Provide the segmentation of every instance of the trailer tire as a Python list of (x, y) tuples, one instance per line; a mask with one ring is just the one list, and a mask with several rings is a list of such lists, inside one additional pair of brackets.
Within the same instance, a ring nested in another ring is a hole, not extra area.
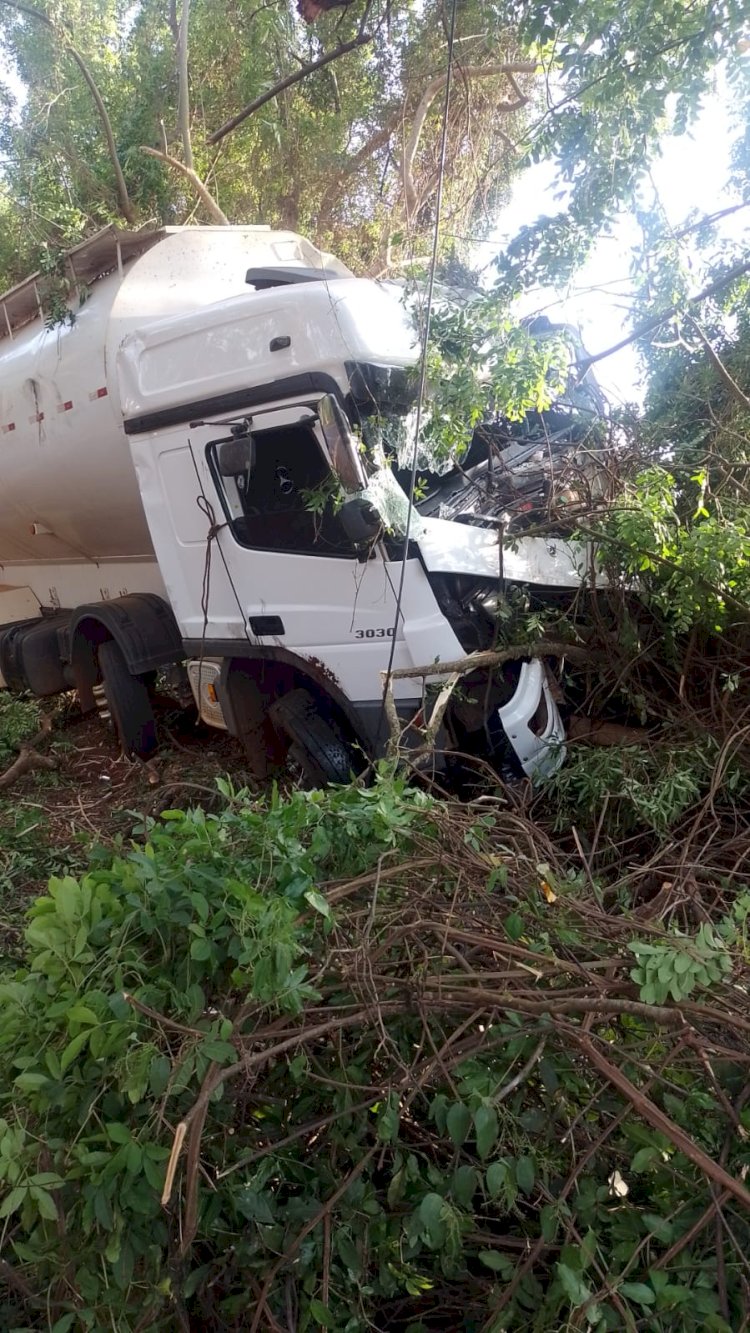
[(361, 768), (355, 748), (347, 739), (342, 728), (334, 717), (321, 711), (320, 704), (313, 694), (303, 688), (291, 691), (275, 702), (269, 711), (274, 726), (290, 741), (289, 758), (301, 771), (306, 784), (313, 786), (331, 784), (346, 785), (351, 779), (352, 773)]
[[(104, 701), (109, 715), (109, 721), (125, 755), (147, 759), (157, 747), (156, 723), (147, 685), (143, 678), (132, 675), (128, 669), (123, 652), (115, 641), (107, 641), (99, 646), (98, 657)], [(95, 688), (95, 694), (100, 698), (99, 690)]]

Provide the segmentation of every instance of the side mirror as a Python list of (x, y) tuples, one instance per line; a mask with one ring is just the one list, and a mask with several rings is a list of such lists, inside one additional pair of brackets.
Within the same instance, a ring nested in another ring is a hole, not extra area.
[(216, 446), (216, 462), (219, 473), (222, 477), (228, 478), (247, 477), (252, 472), (255, 462), (255, 440), (250, 434), (223, 441)]
[(344, 502), (338, 512), (339, 519), (347, 537), (355, 547), (372, 542), (378, 535), (382, 528), (381, 518), (369, 502), (358, 495)]

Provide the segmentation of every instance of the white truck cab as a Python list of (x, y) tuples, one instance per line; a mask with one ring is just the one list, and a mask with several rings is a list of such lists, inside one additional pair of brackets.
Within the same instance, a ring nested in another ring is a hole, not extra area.
[[(486, 503), (458, 505), (451, 488), (450, 519), (413, 510), (404, 542), (409, 501), (386, 460), (388, 423), (410, 411), (419, 348), (396, 289), (354, 276), (340, 263), (293, 234), (243, 227), (171, 229), (136, 235), (108, 230), (70, 253), (70, 321), (45, 327), (39, 274), (0, 300), (0, 671), (5, 685), (43, 695), (72, 688), (114, 722), (125, 750), (147, 756), (158, 742), (149, 696), (154, 671), (183, 663), (204, 721), (237, 735), (258, 777), (290, 755), (311, 781), (341, 780), (383, 751), (388, 736), (382, 705), (386, 669), (415, 670), (392, 681), (397, 710), (406, 724), (421, 714), (427, 668), (497, 641), (496, 606), (509, 582), (573, 591), (590, 575), (588, 551), (566, 541), (523, 537), (509, 543)], [(562, 721), (541, 662), (470, 676), (446, 713), (443, 744), (538, 778), (560, 763), (564, 754)]]

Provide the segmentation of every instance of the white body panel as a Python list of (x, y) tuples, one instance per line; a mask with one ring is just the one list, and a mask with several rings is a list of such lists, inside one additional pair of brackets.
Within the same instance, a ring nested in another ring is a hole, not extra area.
[[(252, 293), (246, 287), (242, 295), (196, 311), (190, 317), (170, 318), (153, 323), (126, 338), (119, 349), (117, 364), (123, 413), (126, 419), (197, 400), (234, 392), (251, 385), (268, 384), (301, 375), (328, 375), (345, 395), (350, 391), (344, 364), (355, 361), (392, 366), (413, 366), (417, 353), (410, 326), (392, 294), (373, 281), (345, 279), (304, 285), (293, 295), (283, 287)], [(289, 346), (270, 353), (269, 344), (274, 337), (289, 337)]]
[(589, 544), (541, 537), (506, 538), (500, 551), (498, 529), (482, 528), (440, 519), (420, 516), (418, 538), (420, 550), (426, 566), (431, 572), (462, 573), (492, 579), (503, 577), (513, 581), (528, 582), (550, 587), (577, 587), (591, 575), (590, 562), (591, 556)]

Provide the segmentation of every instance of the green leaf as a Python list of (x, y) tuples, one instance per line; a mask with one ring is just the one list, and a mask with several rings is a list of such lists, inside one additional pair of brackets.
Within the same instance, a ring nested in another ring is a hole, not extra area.
[(548, 1092), (555, 1092), (559, 1086), (559, 1080), (553, 1060), (545, 1056), (540, 1060), (538, 1068), (541, 1080), (544, 1087)]
[(356, 1246), (350, 1235), (345, 1230), (339, 1230), (336, 1235), (336, 1248), (340, 1258), (349, 1272), (355, 1276), (360, 1276), (362, 1267), (360, 1256)]
[(507, 1167), (504, 1162), (496, 1161), (488, 1166), (485, 1177), (487, 1189), (491, 1197), (497, 1197), (504, 1192), (505, 1185), (507, 1177)]
[(393, 1209), (403, 1196), (405, 1183), (405, 1172), (403, 1166), (395, 1172), (390, 1181), (387, 1192), (387, 1202), (389, 1207)]
[(206, 939), (200, 937), (193, 940), (191, 944), (190, 951), (191, 958), (196, 961), (203, 962), (207, 961), (211, 956), (212, 950), (210, 942)]
[(516, 1161), (515, 1174), (518, 1185), (524, 1194), (530, 1194), (533, 1189), (535, 1180), (535, 1165), (533, 1159), (528, 1156), (523, 1156)]
[(51, 1327), (51, 1333), (68, 1333), (73, 1326), (75, 1315), (74, 1313), (66, 1313)]
[(308, 889), (304, 895), (304, 899), (313, 909), (327, 920), (331, 919), (331, 910), (330, 905), (324, 896), (314, 889)]
[(114, 1226), (114, 1218), (111, 1204), (109, 1199), (103, 1190), (99, 1189), (94, 1193), (93, 1200), (93, 1206), (94, 1216), (104, 1230), (111, 1231)]
[(637, 1173), (646, 1171), (653, 1162), (658, 1159), (658, 1153), (656, 1149), (652, 1147), (643, 1147), (636, 1152), (631, 1163), (631, 1170)]
[(309, 1312), (313, 1319), (320, 1325), (328, 1329), (333, 1329), (336, 1325), (334, 1317), (329, 1308), (317, 1299), (310, 1299)]
[(506, 1257), (497, 1251), (489, 1250), (483, 1250), (478, 1252), (477, 1257), (482, 1264), (489, 1269), (495, 1272), (506, 1272), (508, 1265), (508, 1261)]
[(444, 1094), (438, 1093), (432, 1100), (429, 1113), (435, 1124), (440, 1134), (445, 1133), (447, 1122), (447, 1099)]
[(81, 891), (75, 880), (68, 876), (63, 879), (54, 881), (51, 887), (57, 909), (60, 914), (66, 922), (71, 922), (80, 911), (81, 903)]
[(36, 1203), (40, 1214), (44, 1219), (52, 1221), (58, 1221), (58, 1215), (57, 1208), (53, 1196), (45, 1190), (37, 1186), (30, 1186), (30, 1193), (31, 1197)]
[(234, 1046), (230, 1043), (211, 1038), (201, 1041), (199, 1049), (200, 1053), (206, 1056), (213, 1061), (223, 1064), (236, 1060), (237, 1056), (237, 1052)]
[(446, 1115), (446, 1127), (452, 1141), (456, 1147), (462, 1146), (468, 1135), (471, 1125), (471, 1114), (469, 1108), (464, 1104), (459, 1102), (451, 1105)]
[(60, 1059), (61, 1072), (65, 1072), (85, 1047), (89, 1040), (91, 1035), (90, 1030), (85, 1030), (72, 1039), (64, 1050)]
[(129, 1128), (124, 1124), (117, 1122), (112, 1122), (105, 1125), (108, 1138), (114, 1143), (119, 1144), (125, 1144), (130, 1142), (131, 1138), (131, 1134)]
[(642, 1213), (642, 1219), (649, 1232), (658, 1240), (668, 1245), (672, 1241), (674, 1233), (674, 1229), (672, 1224), (661, 1216), (647, 1213)]
[(470, 1207), (477, 1185), (477, 1172), (471, 1165), (461, 1165), (454, 1173), (452, 1183), (452, 1194), (458, 1204), (466, 1209)]
[(635, 1301), (642, 1305), (650, 1305), (654, 1303), (656, 1299), (655, 1293), (652, 1288), (642, 1283), (629, 1283), (625, 1282), (619, 1288), (619, 1294), (627, 1299)]
[(442, 1245), (445, 1237), (445, 1225), (443, 1220), (444, 1200), (439, 1194), (431, 1192), (424, 1197), (419, 1207), (419, 1217), (430, 1248), (437, 1249)]
[(17, 1076), (14, 1081), (14, 1086), (21, 1091), (27, 1092), (36, 1091), (48, 1084), (50, 1080), (47, 1075), (37, 1072), (25, 1072)]
[(394, 1143), (398, 1140), (400, 1118), (399, 1107), (399, 1100), (396, 1094), (391, 1093), (385, 1106), (379, 1116), (377, 1126), (378, 1139), (385, 1143)]
[(505, 919), (504, 926), (507, 934), (512, 941), (517, 941), (522, 938), (524, 931), (524, 924), (522, 918), (516, 913), (512, 913)]
[(581, 1276), (564, 1263), (556, 1263), (556, 1269), (557, 1275), (567, 1297), (574, 1308), (581, 1306), (588, 1300), (591, 1293), (590, 1289)]
[(27, 1194), (27, 1188), (24, 1184), (23, 1186), (18, 1186), (11, 1190), (0, 1205), (0, 1219), (11, 1216), (25, 1201)]
[(142, 1150), (139, 1144), (132, 1139), (125, 1150), (125, 1163), (126, 1171), (131, 1175), (135, 1175), (141, 1170), (142, 1162)]
[(474, 1122), (476, 1134), (477, 1151), (481, 1159), (485, 1159), (489, 1154), (497, 1141), (499, 1129), (497, 1113), (494, 1107), (482, 1104), (474, 1113)]
[(171, 1062), (168, 1057), (162, 1055), (153, 1057), (149, 1069), (149, 1083), (152, 1094), (156, 1097), (160, 1097), (166, 1090), (171, 1072)]

